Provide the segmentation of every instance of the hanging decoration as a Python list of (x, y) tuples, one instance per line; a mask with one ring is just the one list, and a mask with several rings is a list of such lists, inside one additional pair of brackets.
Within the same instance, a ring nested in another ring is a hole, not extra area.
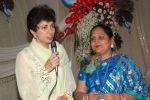
[(73, 5), (69, 7), (70, 14), (71, 15), (67, 17), (65, 21), (68, 27), (65, 28), (64, 31), (59, 33), (60, 37), (63, 39), (68, 35), (71, 33), (74, 33), (76, 37), (76, 50), (77, 60), (80, 60), (83, 55), (89, 54), (90, 50), (89, 43), (89, 37), (90, 31), (93, 26), (99, 23), (102, 23), (107, 25), (111, 27), (114, 33), (115, 34), (119, 34), (119, 30), (118, 26), (125, 27), (130, 33), (130, 23), (132, 23), (133, 15), (133, 13), (132, 15), (134, 9), (133, 8), (134, 5), (132, 0), (91, 0), (77, 0)]
[(7, 21), (9, 17), (13, 16), (13, 15), (12, 11), (14, 7), (14, 4), (13, 0), (1, 0), (0, 3), (0, 11), (2, 11), (7, 18)]
[(76, 1), (77, 0), (62, 0), (62, 1), (66, 7), (69, 7), (73, 5)]

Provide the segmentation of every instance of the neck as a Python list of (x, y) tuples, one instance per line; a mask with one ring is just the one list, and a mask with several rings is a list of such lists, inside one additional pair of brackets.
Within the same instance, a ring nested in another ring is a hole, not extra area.
[(113, 53), (113, 51), (111, 50), (106, 53), (98, 55), (100, 56), (98, 57), (102, 60), (104, 60), (108, 58), (112, 57)]
[(36, 40), (38, 44), (39, 44), (48, 49), (49, 48), (49, 44), (44, 43), (46, 44), (39, 42), (41, 41)]

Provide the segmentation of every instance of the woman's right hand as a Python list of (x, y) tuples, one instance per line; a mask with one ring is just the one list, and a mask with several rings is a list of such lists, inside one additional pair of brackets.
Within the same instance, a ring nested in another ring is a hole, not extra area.
[(100, 95), (100, 93), (95, 91), (94, 92), (90, 92), (88, 95), (88, 100), (98, 100), (98, 98)]
[(56, 53), (53, 53), (47, 61), (45, 65), (45, 69), (49, 72), (56, 68), (57, 65), (58, 67), (60, 59), (59, 58), (57, 51)]

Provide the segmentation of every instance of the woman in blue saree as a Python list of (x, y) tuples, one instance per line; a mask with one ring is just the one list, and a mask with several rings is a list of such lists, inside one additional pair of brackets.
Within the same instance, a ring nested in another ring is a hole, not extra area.
[[(116, 48), (120, 48), (122, 42), (121, 37), (117, 34), (113, 35), (112, 29), (105, 25), (97, 25), (92, 28), (90, 35), (90, 42), (92, 51), (94, 51), (94, 54), (88, 57), (84, 57), (81, 64), (80, 71), (78, 75), (78, 79), (77, 88), (75, 92), (75, 99), (78, 100), (145, 100), (149, 100), (148, 88), (143, 78), (139, 68), (129, 56), (123, 53), (118, 53), (114, 50)], [(114, 43), (115, 44), (115, 48), (114, 47)]]

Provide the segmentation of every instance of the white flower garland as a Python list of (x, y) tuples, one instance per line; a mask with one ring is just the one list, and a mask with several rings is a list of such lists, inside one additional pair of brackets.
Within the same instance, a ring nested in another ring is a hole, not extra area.
[(90, 37), (89, 39), (90, 35), (90, 32), (91, 28), (97, 24), (98, 20), (97, 16), (96, 18), (96, 13), (95, 11), (91, 11), (90, 13), (85, 16), (84, 17), (78, 25), (77, 28), (78, 29), (76, 33), (79, 39), (79, 44), (76, 51), (77, 59), (77, 61), (80, 61), (81, 57), (90, 53)]

